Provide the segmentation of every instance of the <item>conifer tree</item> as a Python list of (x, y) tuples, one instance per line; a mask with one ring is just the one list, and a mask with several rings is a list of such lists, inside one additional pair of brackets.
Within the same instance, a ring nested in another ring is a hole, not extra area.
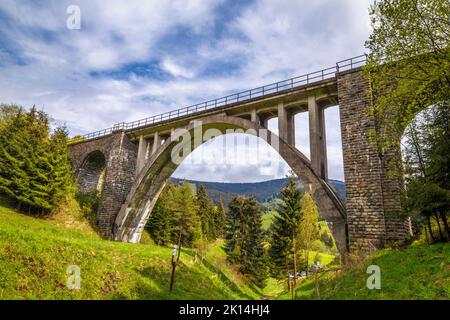
[(170, 220), (170, 213), (168, 205), (171, 198), (172, 193), (175, 186), (171, 184), (164, 188), (154, 207), (147, 223), (146, 227), (155, 243), (158, 245), (162, 245), (164, 246), (170, 244), (170, 227), (171, 229)]
[(14, 106), (0, 106), (1, 133), (0, 138), (0, 191), (17, 201), (19, 209), (26, 210), (30, 213), (50, 213), (53, 207), (57, 205), (70, 188), (72, 184), (70, 163), (68, 159), (67, 143), (67, 131), (58, 128), (50, 140), (49, 118), (45, 113), (38, 111), (33, 107), (30, 112), (26, 112), (22, 108)]
[(215, 214), (215, 219), (214, 225), (215, 223), (216, 238), (224, 237), (225, 229), (226, 214), (224, 205), (222, 201), (223, 200), (220, 200), (216, 207)]
[(195, 240), (201, 236), (201, 223), (198, 217), (196, 199), (193, 191), (191, 187), (188, 183), (184, 182), (182, 184), (175, 188), (172, 197), (172, 201), (169, 202), (170, 217), (171, 233), (171, 237), (172, 243), (177, 243), (181, 235), (181, 243), (188, 246), (192, 245)]
[(226, 228), (224, 250), (227, 255), (227, 260), (233, 263), (241, 263), (241, 251), (243, 234), (245, 230), (244, 212), (245, 198), (241, 196), (237, 196), (232, 199), (229, 204), (229, 209), (226, 216), (226, 220), (225, 224)]
[(237, 196), (230, 202), (226, 220), (226, 229), (224, 249), (230, 262), (239, 265), (241, 273), (250, 277), (256, 285), (262, 286), (267, 275), (266, 261), (266, 257), (264, 249), (264, 234), (262, 228), (262, 217), (259, 205), (254, 197), (249, 198)]
[(57, 127), (51, 136), (50, 147), (50, 164), (52, 168), (51, 177), (51, 202), (53, 206), (57, 205), (68, 193), (73, 193), (74, 187), (73, 182), (71, 162), (70, 163), (67, 141), (68, 143), (68, 130), (64, 127)]
[(197, 192), (196, 200), (198, 209), (197, 214), (201, 222), (201, 226), (202, 232), (206, 239), (211, 240), (215, 238), (215, 229), (213, 208), (209, 200), (205, 187), (201, 184)]
[(245, 199), (244, 209), (245, 219), (247, 226), (244, 230), (242, 243), (241, 258), (241, 272), (246, 275), (249, 275), (255, 284), (260, 287), (264, 287), (264, 281), (267, 277), (267, 263), (266, 254), (264, 248), (264, 232), (262, 228), (262, 215), (259, 205), (254, 197)]
[(290, 272), (297, 273), (297, 265), (299, 246), (298, 231), (302, 214), (300, 203), (303, 193), (299, 188), (295, 177), (291, 176), (288, 183), (281, 192), (281, 197), (282, 201), (279, 209), (274, 219), (271, 229), (271, 246), (269, 250), (269, 254), (271, 261), (271, 272), (274, 277), (280, 279), (285, 279)]
[(27, 171), (27, 151), (27, 139), (26, 130), (28, 126), (27, 121), (29, 121), (21, 108), (12, 118), (11, 121), (3, 121), (5, 126), (0, 137), (0, 191), (18, 202), (18, 208), (21, 209), (23, 203), (29, 206), (33, 205), (29, 195), (30, 185), (30, 178)]

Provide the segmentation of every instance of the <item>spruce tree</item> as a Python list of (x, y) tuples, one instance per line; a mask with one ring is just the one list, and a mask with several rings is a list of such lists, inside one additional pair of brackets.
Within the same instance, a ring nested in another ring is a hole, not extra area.
[(245, 217), (244, 222), (247, 228), (243, 228), (242, 238), (241, 258), (240, 256), (241, 264), (241, 272), (246, 275), (250, 276), (252, 280), (257, 286), (262, 287), (264, 286), (264, 281), (267, 277), (267, 263), (266, 254), (264, 248), (264, 232), (262, 228), (262, 214), (259, 205), (254, 197), (245, 199), (244, 211)]
[(243, 235), (245, 229), (244, 212), (245, 198), (241, 196), (236, 196), (230, 201), (229, 205), (229, 209), (226, 216), (225, 229), (226, 227), (225, 235), (225, 239), (224, 250), (227, 255), (227, 260), (232, 263), (241, 263), (241, 251)]
[(209, 200), (205, 187), (201, 184), (197, 192), (196, 200), (198, 209), (197, 214), (201, 222), (201, 226), (202, 232), (206, 239), (211, 240), (215, 239), (215, 229), (213, 208)]
[(170, 213), (168, 205), (171, 200), (171, 196), (175, 185), (169, 185), (164, 188), (154, 207), (147, 223), (146, 227), (155, 243), (158, 245), (162, 245), (164, 246), (170, 244), (170, 227), (171, 229), (170, 221), (171, 223)]
[(271, 245), (269, 250), (269, 254), (271, 261), (271, 272), (274, 277), (280, 279), (286, 279), (289, 273), (297, 272), (297, 264), (299, 247), (298, 238), (298, 229), (302, 215), (300, 203), (303, 193), (299, 188), (295, 177), (291, 176), (288, 183), (281, 192), (281, 202), (280, 207), (277, 213), (274, 217), (273, 223), (271, 229)]
[(72, 184), (70, 163), (68, 159), (67, 143), (67, 133), (63, 130), (57, 128), (51, 140), (49, 134), (49, 118), (45, 113), (38, 111), (33, 107), (29, 113), (20, 108), (8, 106), (6, 109), (3, 105), (0, 109), (1, 134), (0, 139), (0, 191), (16, 201), (19, 209), (34, 213), (50, 213), (67, 192)]
[(29, 150), (27, 130), (28, 124), (28, 118), (21, 108), (13, 117), (10, 121), (4, 121), (4, 127), (0, 136), (0, 191), (18, 202), (18, 208), (21, 209), (23, 203), (31, 207), (33, 204), (29, 193), (30, 189), (30, 177), (27, 171), (28, 154)]
[(225, 232), (225, 228), (226, 216), (225, 208), (223, 203), (221, 199), (216, 207), (215, 214), (214, 218), (215, 216), (214, 222), (215, 226), (216, 238), (220, 238), (224, 236)]
[(171, 239), (172, 243), (178, 243), (179, 238), (181, 237), (181, 243), (187, 246), (191, 246), (195, 240), (201, 236), (201, 223), (197, 213), (196, 197), (191, 187), (188, 183), (184, 182), (173, 190), (172, 199), (169, 203), (171, 232)]
[(34, 211), (40, 213), (48, 212), (52, 209), (51, 196), (51, 190), (52, 186), (51, 175), (54, 169), (50, 161), (50, 149), (49, 132), (48, 119), (47, 115), (42, 112), (37, 111), (34, 106), (27, 115), (29, 120), (27, 129), (24, 133), (26, 134), (27, 138), (28, 151), (26, 164), (28, 173), (30, 178), (30, 190), (29, 190)]
[(67, 146), (68, 138), (68, 130), (64, 127), (57, 127), (52, 134), (50, 142), (50, 165), (52, 169), (50, 177), (51, 184), (50, 193), (51, 198), (50, 201), (53, 206), (57, 205), (68, 193), (73, 193), (74, 189), (71, 163), (69, 158), (68, 145)]

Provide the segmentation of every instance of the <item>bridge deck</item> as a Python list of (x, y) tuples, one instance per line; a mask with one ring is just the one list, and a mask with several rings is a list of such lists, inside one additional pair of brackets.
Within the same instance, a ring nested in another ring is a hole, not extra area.
[(246, 105), (251, 106), (258, 104), (258, 111), (265, 108), (264, 102), (269, 102), (273, 105), (277, 98), (291, 97), (292, 101), (300, 98), (297, 94), (307, 91), (320, 90), (327, 95), (332, 95), (336, 93), (336, 77), (338, 73), (346, 71), (358, 69), (366, 63), (367, 59), (367, 55), (362, 55), (338, 62), (335, 66), (292, 78), (260, 87), (233, 94), (220, 98), (204, 102), (183, 108), (167, 112), (146, 118), (127, 123), (119, 123), (109, 128), (94, 132), (72, 139), (70, 143), (78, 143), (100, 138), (108, 135), (114, 132), (123, 130), (128, 133), (132, 137), (143, 131), (149, 131), (153, 128), (169, 124), (174, 126), (174, 122), (179, 122), (183, 124), (193, 119), (212, 114), (220, 113), (225, 111), (233, 113), (238, 108), (244, 110)]

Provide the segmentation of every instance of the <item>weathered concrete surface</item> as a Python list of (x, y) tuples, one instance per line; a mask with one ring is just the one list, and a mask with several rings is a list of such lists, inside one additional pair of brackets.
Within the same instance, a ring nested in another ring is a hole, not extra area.
[[(238, 117), (220, 116), (212, 116), (201, 119), (202, 127), (195, 121), (185, 128), (193, 138), (195, 130), (202, 130), (202, 137), (206, 130), (213, 128), (219, 130), (218, 134), (224, 134), (227, 129), (237, 129), (252, 130), (276, 148), (280, 155), (300, 178), (305, 187), (312, 195), (319, 207), (320, 213), (327, 221), (341, 252), (346, 252), (345, 210), (341, 203), (337, 204), (338, 199), (336, 195), (330, 195), (333, 191), (324, 180), (320, 179), (314, 172), (308, 159), (299, 151), (258, 124)], [(143, 170), (138, 176), (130, 192), (115, 221), (114, 239), (131, 242), (138, 242), (146, 222), (167, 180), (175, 170), (178, 165), (172, 161), (171, 154), (188, 143), (193, 151), (199, 144), (192, 139), (183, 139), (179, 142), (179, 137), (169, 137), (149, 159)], [(261, 131), (269, 134), (259, 134)]]

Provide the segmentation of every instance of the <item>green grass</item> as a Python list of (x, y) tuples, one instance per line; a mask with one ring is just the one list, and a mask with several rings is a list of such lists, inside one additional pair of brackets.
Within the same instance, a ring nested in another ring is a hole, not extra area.
[[(266, 286), (263, 291), (263, 297), (268, 299), (272, 299), (287, 300), (291, 299), (291, 295), (286, 291), (287, 281), (283, 280), (280, 281), (272, 278), (268, 278)], [(314, 262), (317, 255), (321, 264), (329, 268), (334, 268), (338, 267), (339, 261), (334, 255), (323, 253), (313, 252), (313, 251), (309, 253), (309, 258), (310, 264)], [(314, 288), (314, 284), (311, 288), (311, 283), (315, 284), (311, 277), (307, 279), (303, 278), (298, 279), (297, 298), (304, 298), (308, 297), (312, 295)]]
[[(20, 214), (2, 205), (0, 200), (0, 299), (258, 299), (291, 299), (285, 291), (285, 282), (268, 279), (266, 287), (262, 290), (252, 287), (233, 265), (227, 264), (221, 240), (211, 244), (202, 262), (195, 262), (192, 250), (184, 249), (181, 256), (181, 263), (177, 270), (173, 293), (168, 290), (172, 249), (154, 245), (149, 238), (142, 244), (129, 244), (103, 240), (88, 228), (77, 227), (76, 220), (68, 225), (66, 216), (49, 220), (39, 219)], [(320, 299), (450, 299), (450, 244), (439, 244), (433, 245), (417, 244), (404, 249), (385, 249), (374, 253), (366, 260), (342, 272), (327, 272), (319, 276), (318, 283), (314, 277), (301, 280), (296, 292), (297, 299), (318, 299), (316, 285), (318, 284)], [(378, 265), (381, 269), (381, 290), (368, 290), (366, 284), (368, 275), (366, 271), (368, 265)], [(81, 290), (69, 290), (66, 285), (67, 276), (66, 270), (72, 264), (81, 268)], [(333, 256), (322, 253), (318, 256), (323, 265), (333, 265)], [(312, 262), (315, 256), (313, 251), (309, 256)]]
[[(214, 244), (203, 262), (194, 262), (193, 252), (188, 249), (182, 250), (181, 263), (176, 272), (174, 289), (172, 293), (168, 291), (172, 250), (152, 244), (130, 244), (103, 240), (93, 233), (55, 225), (54, 222), (30, 217), (17, 213), (10, 209), (0, 206), (0, 299), (253, 299), (259, 297), (261, 293), (246, 285), (246, 281), (230, 266), (226, 265), (224, 254), (219, 243)], [(66, 271), (70, 265), (78, 265), (81, 270), (81, 290), (69, 290), (66, 285), (67, 276)]]
[[(365, 261), (353, 267), (344, 273), (334, 276), (330, 275), (320, 282), (320, 299), (450, 299), (450, 244), (446, 244), (424, 245), (417, 245), (402, 249), (387, 249), (378, 251), (373, 254)], [(381, 290), (369, 290), (366, 285), (368, 276), (366, 272), (369, 265), (376, 265), (380, 267), (381, 273)], [(313, 294), (308, 298), (315, 298)]]
[[(355, 265), (349, 269), (341, 272), (337, 271), (331, 271), (319, 274), (317, 282), (315, 277), (301, 280), (296, 290), (296, 299), (354, 300), (376, 300), (380, 299), (391, 300), (442, 299), (450, 299), (450, 244), (437, 244), (433, 245), (417, 245), (402, 249), (386, 249), (375, 252), (366, 260)], [(376, 265), (380, 267), (381, 273), (381, 290), (369, 290), (366, 285), (367, 279), (370, 275), (366, 273), (368, 265)], [(291, 299), (290, 295), (285, 291), (276, 298), (281, 299)], [(316, 283), (319, 289), (319, 295), (317, 294)]]

